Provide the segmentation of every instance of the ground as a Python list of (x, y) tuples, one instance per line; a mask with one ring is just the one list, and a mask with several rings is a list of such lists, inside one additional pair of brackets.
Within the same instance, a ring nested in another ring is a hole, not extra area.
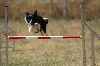
[[(15, 51), (13, 51), (11, 47), (9, 50), (9, 66), (82, 66), (82, 61), (83, 63), (82, 57), (83, 59), (82, 52), (82, 40), (80, 39), (45, 39), (47, 40), (39, 39), (41, 40), (35, 39), (24, 39), (22, 40), (14, 40), (15, 42)], [(54, 20), (50, 20), (48, 25), (47, 30), (48, 35), (61, 35), (66, 36), (64, 35), (70, 36), (72, 35), (76, 36), (80, 36), (81, 34), (81, 21), (79, 20), (66, 20), (62, 19), (60, 20), (56, 20), (52, 19)], [(9, 21), (9, 28), (10, 28), (15, 31), (14, 34), (17, 35), (41, 35), (39, 34), (34, 34), (36, 33), (30, 34), (28, 31), (27, 25), (26, 25), (24, 21)], [(87, 66), (89, 66), (91, 65), (90, 44), (90, 33), (87, 28), (86, 31), (86, 44), (87, 60)], [(99, 40), (95, 38), (95, 44), (96, 62), (96, 66), (98, 66), (100, 65), (99, 60), (100, 62), (100, 42)], [(100, 34), (100, 27), (98, 26), (99, 22), (97, 23), (93, 21), (92, 22), (88, 22), (88, 23), (96, 32), (96, 33)], [(3, 61), (1, 62), (5, 63), (5, 59), (4, 61), (5, 56), (5, 52), (2, 52), (2, 57)], [(13, 45), (11, 44), (12, 40), (9, 40), (9, 46)], [(8, 35), (12, 35), (12, 33), (11, 33)], [(2, 51), (4, 50), (3, 48)]]

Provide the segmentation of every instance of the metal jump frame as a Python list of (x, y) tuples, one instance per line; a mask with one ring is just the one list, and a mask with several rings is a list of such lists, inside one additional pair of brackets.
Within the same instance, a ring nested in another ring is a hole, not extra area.
[(95, 62), (95, 57), (94, 44), (94, 37), (95, 37), (99, 40), (100, 40), (100, 36), (98, 35), (88, 26), (83, 17), (83, 5), (80, 5), (81, 13), (81, 18), (82, 32), (82, 37), (83, 51), (83, 66), (86, 66), (86, 50), (85, 45), (86, 47), (85, 42), (85, 27), (88, 28), (89, 32), (90, 30), (90, 34), (91, 48), (91, 61), (92, 65), (90, 66), (95, 66), (96, 65)]

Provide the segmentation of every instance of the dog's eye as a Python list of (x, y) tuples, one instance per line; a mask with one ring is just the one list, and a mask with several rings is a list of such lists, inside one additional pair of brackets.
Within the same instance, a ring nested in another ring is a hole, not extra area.
[(29, 17), (28, 15), (26, 19), (28, 23), (29, 22), (32, 20), (32, 16), (30, 14)]
[(32, 19), (27, 19), (27, 22), (30, 22), (31, 20)]

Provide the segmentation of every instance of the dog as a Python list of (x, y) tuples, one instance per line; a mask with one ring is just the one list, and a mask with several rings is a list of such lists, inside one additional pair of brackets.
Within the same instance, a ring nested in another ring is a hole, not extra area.
[(38, 30), (34, 32), (37, 33), (40, 31), (41, 33), (41, 35), (47, 35), (46, 28), (46, 27), (48, 23), (48, 18), (44, 18), (39, 15), (37, 15), (37, 10), (33, 13), (26, 12), (25, 21), (28, 26), (29, 29), (28, 30), (31, 34), (32, 28), (32, 27), (36, 26), (34, 27)]

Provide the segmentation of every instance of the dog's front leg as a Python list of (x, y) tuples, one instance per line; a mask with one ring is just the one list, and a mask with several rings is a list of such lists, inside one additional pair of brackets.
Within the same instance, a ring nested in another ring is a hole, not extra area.
[(31, 30), (32, 30), (32, 26), (30, 25), (28, 25), (28, 29), (29, 27), (28, 31), (31, 33), (32, 33)]

